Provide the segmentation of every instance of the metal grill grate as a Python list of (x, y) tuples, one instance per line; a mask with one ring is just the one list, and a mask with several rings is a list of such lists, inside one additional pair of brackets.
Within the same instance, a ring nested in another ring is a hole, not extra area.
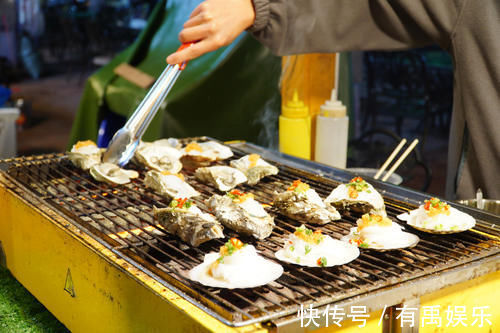
[[(213, 240), (197, 248), (193, 248), (167, 233), (153, 222), (152, 206), (167, 207), (168, 201), (144, 186), (143, 181), (144, 172), (130, 184), (115, 187), (95, 181), (89, 174), (76, 168), (62, 155), (45, 155), (36, 157), (20, 158), (2, 162), (8, 169), (8, 174), (17, 182), (56, 210), (70, 217), (73, 222), (132, 264), (230, 326), (240, 326), (273, 319), (296, 313), (300, 306), (321, 306), (436, 272), (500, 252), (499, 242), (483, 233), (499, 237), (499, 233), (479, 222), (475, 230), (452, 235), (432, 235), (409, 229), (421, 238), (417, 246), (411, 249), (383, 252), (362, 249), (359, 258), (348, 264), (329, 268), (304, 268), (280, 262), (286, 270), (281, 278), (272, 283), (258, 288), (230, 290), (206, 287), (193, 282), (186, 278), (186, 272), (201, 262), (206, 253), (218, 250), (225, 240)], [(280, 170), (278, 175), (266, 178), (254, 186), (243, 185), (237, 188), (255, 193), (256, 200), (264, 203), (271, 202), (274, 191), (284, 190), (294, 180), (299, 178), (309, 183), (322, 197), (326, 197), (339, 182), (281, 163), (278, 158), (274, 163)], [(283, 244), (283, 239), (304, 221), (297, 221), (281, 215), (271, 208), (276, 226), (271, 236), (260, 242), (250, 237), (238, 237), (245, 242), (251, 243), (267, 258), (275, 261), (274, 254)], [(338, 239), (347, 234), (359, 215), (343, 215), (341, 221), (336, 221), (320, 227), (305, 223), (310, 229), (320, 229), (326, 234)], [(183, 171), (187, 181), (202, 193), (202, 199), (196, 200), (201, 209), (205, 209), (204, 201), (218, 191), (195, 180), (191, 172)], [(395, 220), (396, 215), (416, 206), (391, 198), (390, 192), (385, 195), (387, 214)], [(236, 159), (249, 152), (245, 147), (232, 147)], [(224, 231), (227, 237), (239, 236), (226, 227)]]

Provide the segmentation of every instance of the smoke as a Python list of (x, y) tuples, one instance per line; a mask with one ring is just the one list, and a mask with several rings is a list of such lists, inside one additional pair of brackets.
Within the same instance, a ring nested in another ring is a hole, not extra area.
[(257, 144), (264, 147), (274, 150), (278, 150), (279, 145), (278, 126), (278, 122), (280, 111), (281, 101), (281, 97), (279, 93), (275, 93), (265, 104), (263, 110), (260, 114), (254, 121), (254, 125), (257, 125), (260, 129), (257, 139)]

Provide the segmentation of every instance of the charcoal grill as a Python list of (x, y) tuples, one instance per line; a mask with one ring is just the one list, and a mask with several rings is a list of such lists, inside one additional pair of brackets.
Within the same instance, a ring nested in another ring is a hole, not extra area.
[[(185, 312), (195, 309), (199, 320), (208, 320), (202, 324), (207, 329), (215, 329), (207, 323), (218, 322), (217, 327), (252, 327), (256, 329), (296, 329), (299, 321), (297, 313), (301, 306), (321, 308), (330, 304), (367, 306), (370, 311), (378, 311), (386, 305), (400, 304), (451, 285), (470, 280), (499, 270), (500, 234), (498, 227), (500, 217), (463, 206), (459, 208), (476, 217), (477, 223), (473, 230), (451, 235), (431, 235), (407, 228), (422, 240), (412, 249), (382, 252), (362, 249), (359, 258), (349, 264), (328, 268), (304, 268), (280, 262), (285, 270), (281, 278), (265, 286), (243, 290), (239, 289), (231, 290), (205, 287), (186, 278), (187, 271), (202, 262), (204, 254), (217, 250), (226, 240), (213, 240), (195, 249), (166, 232), (153, 221), (153, 206), (166, 207), (169, 202), (143, 184), (144, 170), (135, 165), (129, 166), (140, 171), (141, 177), (126, 185), (114, 186), (94, 181), (88, 173), (75, 168), (62, 153), (2, 160), (0, 183), (4, 187), (3, 196), (14, 194), (21, 200), (46, 215), (55, 216), (67, 232), (84, 240), (95, 252), (111, 261), (119, 262), (123, 273), (131, 275), (137, 282), (160, 296), (165, 292), (169, 293), (169, 300), (180, 299)], [(286, 189), (293, 180), (300, 179), (309, 183), (322, 197), (326, 197), (333, 188), (354, 176), (347, 172), (283, 155), (243, 142), (228, 143), (237, 158), (249, 153), (258, 153), (281, 170), (278, 175), (265, 178), (255, 186), (238, 186), (242, 191), (251, 191), (260, 202), (270, 203), (274, 192)], [(336, 239), (348, 234), (359, 215), (353, 214), (343, 215), (341, 220), (320, 227), (281, 215), (271, 207), (270, 211), (275, 217), (276, 226), (271, 236), (261, 241), (248, 237), (239, 237), (245, 242), (251, 243), (267, 258), (275, 260), (273, 253), (283, 245), (283, 239), (303, 222), (310, 228), (319, 229)], [(394, 220), (396, 215), (417, 207), (428, 195), (377, 181), (369, 180), (384, 196), (388, 215)], [(218, 191), (196, 180), (191, 171), (183, 170), (186, 178), (203, 196), (196, 203), (206, 211), (205, 200)], [(78, 297), (78, 283), (73, 279), (69, 266), (65, 276), (64, 290), (73, 298)], [(16, 217), (15, 211), (9, 215), (3, 211), (2, 224), (13, 223)], [(7, 266), (16, 273), (9, 265), (11, 252), (4, 248)], [(225, 228), (226, 237), (237, 237), (237, 233)], [(5, 230), (0, 239), (7, 246)]]

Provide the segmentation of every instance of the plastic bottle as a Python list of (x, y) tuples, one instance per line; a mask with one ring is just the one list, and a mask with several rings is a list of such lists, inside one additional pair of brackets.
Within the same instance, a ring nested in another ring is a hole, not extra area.
[(337, 101), (337, 91), (333, 88), (331, 95), (331, 99), (325, 102), (320, 108), (320, 113), (317, 118), (315, 161), (339, 168), (346, 168), (347, 149), (349, 120), (346, 114), (346, 108), (341, 101)]
[(282, 106), (282, 113), (279, 118), (279, 143), (280, 151), (287, 154), (306, 159), (311, 159), (311, 119), (308, 108), (299, 98), (297, 91), (294, 91), (293, 98), (287, 104)]

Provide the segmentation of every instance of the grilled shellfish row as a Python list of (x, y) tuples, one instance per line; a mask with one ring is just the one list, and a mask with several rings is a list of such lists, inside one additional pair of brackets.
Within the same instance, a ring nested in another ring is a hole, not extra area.
[[(150, 142), (140, 142), (133, 159), (138, 163), (145, 166), (149, 169), (170, 174), (177, 174), (183, 168), (183, 164), (196, 167), (209, 165), (209, 163), (226, 159), (234, 155), (230, 148), (213, 141), (199, 143), (191, 142), (181, 149), (181, 145), (178, 139), (169, 138)], [(222, 191), (230, 190), (240, 183), (248, 181), (249, 185), (254, 185), (262, 178), (269, 175), (274, 175), (278, 173), (278, 169), (265, 161), (256, 154), (251, 154), (231, 162), (232, 167), (222, 166), (200, 168), (196, 175), (199, 180), (214, 184)], [(102, 164), (102, 156), (104, 149), (98, 147), (94, 142), (88, 140), (78, 142), (72, 147), (71, 151), (67, 153), (70, 160), (74, 165), (84, 170), (95, 169), (90, 173), (97, 181), (104, 181), (114, 184), (125, 184), (133, 177), (126, 177), (131, 174), (126, 171), (117, 171), (116, 168), (96, 166)], [(109, 176), (108, 169), (112, 169), (113, 176)]]

